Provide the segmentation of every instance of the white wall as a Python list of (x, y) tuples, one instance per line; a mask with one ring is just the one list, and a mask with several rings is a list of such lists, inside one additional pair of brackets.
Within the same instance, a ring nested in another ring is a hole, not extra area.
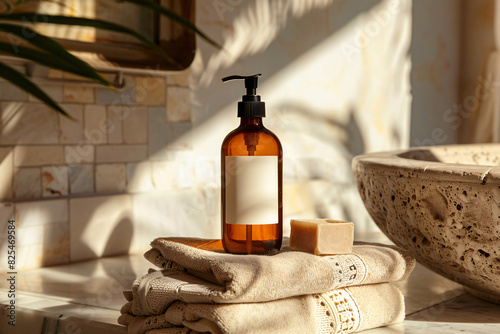
[(455, 112), (460, 103), (459, 92), (459, 84), (461, 64), (461, 32), (464, 27), (461, 21), (461, 10), (462, 2), (454, 0), (421, 0), (413, 2), (413, 16), (411, 45), (410, 50), (412, 63), (411, 86), (412, 96), (411, 133), (410, 146), (420, 146), (441, 145), (455, 143), (457, 127), (459, 120), (455, 119)]
[(410, 97), (409, 77), (411, 64), (408, 53), (411, 33), (411, 2), (402, 0), (384, 1), (338, 1), (316, 0), (236, 1), (197, 1), (197, 25), (222, 44), (225, 49), (219, 50), (198, 39), (198, 52), (191, 70), (191, 77), (195, 154), (197, 161), (215, 165), (213, 185), (218, 185), (219, 153), (220, 145), (225, 135), (238, 125), (235, 106), (243, 93), (242, 83), (235, 82), (222, 84), (220, 79), (226, 75), (263, 73), (258, 91), (266, 103), (268, 117), (264, 123), (280, 137), (284, 148), (285, 200), (285, 218), (315, 216), (351, 220), (355, 222), (357, 233), (376, 229), (365, 211), (354, 184), (350, 166), (351, 159), (354, 155), (369, 151), (407, 147), (409, 143)]

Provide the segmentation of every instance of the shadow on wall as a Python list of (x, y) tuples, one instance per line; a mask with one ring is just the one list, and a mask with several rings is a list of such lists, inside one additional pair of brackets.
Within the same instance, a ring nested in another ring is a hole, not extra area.
[[(306, 105), (300, 105), (283, 103), (274, 107), (278, 110), (286, 110), (286, 120), (281, 120), (286, 123), (281, 125), (282, 129), (296, 134), (297, 144), (300, 146), (303, 141), (304, 137), (310, 137), (315, 142), (314, 147), (325, 145), (319, 149), (326, 149), (349, 160), (356, 155), (361, 154), (365, 152), (365, 147), (363, 135), (361, 131), (359, 123), (356, 119), (356, 114), (354, 109), (351, 107), (347, 114), (347, 120), (341, 121), (336, 117), (337, 113), (333, 110), (325, 114), (321, 114), (316, 112)], [(270, 121), (276, 123), (275, 118)], [(305, 151), (300, 149), (298, 151)]]
[[(272, 130), (276, 129), (280, 138), (295, 135), (287, 132), (288, 119), (296, 107), (309, 109), (308, 116), (315, 115), (344, 124), (357, 117), (362, 123), (357, 129), (366, 128), (366, 124), (371, 122), (372, 127), (387, 127), (392, 137), (391, 143), (402, 143), (404, 136), (394, 123), (394, 118), (384, 119), (384, 107), (388, 96), (400, 94), (401, 87), (376, 89), (383, 85), (382, 81), (394, 71), (407, 50), (405, 41), (394, 50), (389, 50), (391, 39), (397, 40), (403, 32), (395, 31), (385, 36), (380, 32), (389, 25), (399, 21), (397, 14), (408, 9), (397, 1), (275, 1), (269, 2), (245, 2), (216, 13), (219, 19), (213, 24), (205, 24), (209, 34), (227, 36), (223, 42), (225, 51), (212, 50), (200, 43), (197, 58), (192, 67), (193, 94), (193, 106), (196, 117), (194, 134), (208, 142), (200, 151), (213, 155), (224, 135), (236, 125), (235, 106), (243, 92), (240, 85), (221, 85), (220, 78), (234, 72), (262, 72), (259, 91), (270, 108), (266, 122)], [(389, 53), (403, 53), (384, 67), (376, 62)], [(378, 52), (375, 46), (380, 39), (381, 43), (380, 57), (372, 51)], [(400, 4), (392, 13), (387, 8), (393, 3)], [(200, 10), (206, 12), (213, 9), (208, 4)], [(362, 153), (360, 144), (352, 153)], [(376, 71), (371, 68), (375, 62), (380, 69)], [(370, 57), (366, 54), (368, 47), (372, 48)], [(373, 101), (373, 106), (365, 106)], [(219, 139), (214, 133), (221, 134)], [(363, 111), (361, 107), (370, 111)]]
[[(278, 106), (278, 110), (287, 109), (287, 121), (285, 125), (287, 133), (294, 133), (293, 137), (289, 136), (284, 145), (289, 156), (285, 156), (285, 165), (284, 180), (285, 184), (305, 184), (307, 189), (307, 196), (299, 194), (306, 203), (311, 198), (313, 210), (310, 214), (316, 217), (341, 217), (345, 220), (357, 222), (358, 229), (363, 230), (363, 221), (360, 217), (359, 208), (363, 206), (356, 189), (351, 186), (355, 184), (350, 163), (352, 157), (365, 151), (364, 139), (354, 112), (350, 110), (348, 119), (343, 122), (335, 119), (333, 111), (329, 116), (319, 114), (303, 106), (282, 104)], [(285, 204), (285, 218), (291, 218), (298, 214), (305, 214)], [(284, 191), (294, 192), (293, 187)], [(305, 156), (300, 152), (309, 152)], [(304, 189), (302, 185), (299, 189)]]
[[(206, 25), (212, 35), (223, 33), (226, 37), (223, 44), (227, 52), (219, 52), (207, 48), (202, 44), (192, 67), (194, 87), (194, 109), (197, 116), (194, 133), (200, 140), (194, 143), (202, 155), (214, 157), (224, 135), (236, 126), (235, 107), (242, 93), (241, 85), (222, 85), (218, 78), (239, 72), (246, 74), (263, 72), (259, 92), (269, 107), (268, 117), (264, 123), (281, 138), (285, 154), (285, 174), (290, 182), (300, 181), (312, 176), (313, 180), (325, 180), (329, 184), (313, 185), (314, 189), (308, 189), (317, 205), (314, 214), (319, 216), (356, 217), (358, 222), (364, 210), (352, 180), (350, 161), (353, 155), (369, 150), (396, 147), (404, 144), (406, 135), (401, 129), (407, 121), (397, 113), (406, 113), (408, 109), (399, 104), (398, 98), (405, 97), (409, 88), (397, 80), (391, 80), (396, 74), (403, 79), (409, 70), (408, 52), (408, 1), (309, 1), (302, 7), (299, 1), (277, 1), (273, 2), (246, 2), (220, 13), (214, 25)], [(394, 3), (399, 6), (393, 13), (386, 10)], [(212, 9), (209, 4), (202, 8), (203, 14)], [(369, 225), (368, 218), (361, 218), (361, 225)], [(331, 206), (324, 205), (325, 193)], [(385, 13), (384, 20), (380, 20), (379, 13)]]
[[(272, 2), (262, 1), (245, 1), (221, 10), (214, 4), (212, 9), (208, 4), (203, 10), (215, 10), (208, 16), (217, 20), (211, 25), (207, 19), (199, 18), (202, 28), (214, 36), (225, 36), (221, 43), (223, 50), (208, 49), (199, 41), (198, 55), (203, 64), (194, 66), (193, 71), (198, 90), (204, 89), (215, 83), (219, 83), (221, 78), (231, 69), (238, 67), (239, 63), (245, 62), (245, 66), (241, 70), (250, 71), (254, 68), (260, 68), (265, 74), (260, 80), (260, 86), (291, 64), (296, 61), (336, 33), (345, 28), (361, 15), (365, 15), (384, 1), (382, 0), (361, 0), (354, 2), (343, 0), (277, 0)], [(234, 99), (228, 94), (227, 98), (210, 100), (210, 109), (214, 111), (222, 110)], [(241, 96), (241, 89), (225, 87), (225, 91), (232, 91)], [(211, 115), (202, 115), (208, 119)], [(355, 48), (364, 48), (356, 45)], [(200, 54), (200, 46), (203, 50)]]
[[(221, 85), (220, 78), (226, 74), (264, 72), (259, 91), (272, 109), (265, 123), (284, 140), (285, 150), (291, 159), (296, 168), (287, 168), (296, 180), (318, 180), (309, 190), (316, 201), (314, 216), (332, 216), (359, 221), (361, 227), (370, 224), (366, 217), (360, 218), (362, 203), (354, 186), (350, 165), (351, 156), (363, 153), (366, 149), (359, 120), (360, 114), (355, 101), (359, 92), (355, 86), (359, 78), (353, 78), (353, 82), (345, 83), (353, 89), (350, 97), (340, 96), (344, 104), (339, 106), (342, 118), (334, 104), (318, 112), (313, 104), (288, 103), (284, 103), (282, 97), (270, 101), (266, 98), (272, 94), (266, 87), (285, 84), (284, 72), (291, 71), (302, 62), (307, 63), (314, 62), (314, 55), (323, 52), (324, 45), (334, 45), (345, 63), (342, 72), (358, 69), (360, 63), (345, 61), (352, 52), (359, 58), (365, 46), (356, 44), (357, 24), (364, 30), (358, 18), (366, 16), (369, 24), (377, 29), (383, 29), (388, 22), (380, 24), (378, 14), (384, 11), (387, 2), (370, 0), (353, 2), (339, 1), (257, 1), (248, 1), (217, 9), (213, 3), (200, 4), (198, 20), (202, 29), (212, 36), (224, 36), (222, 52), (200, 43), (196, 58), (191, 69), (193, 120), (194, 129), (187, 128), (182, 131), (170, 131), (165, 135), (167, 144), (158, 146), (153, 152), (159, 157), (190, 136), (196, 146), (195, 159), (200, 155), (216, 162), (214, 174), (217, 175), (219, 147), (224, 135), (234, 128), (237, 121), (234, 110), (242, 91), (239, 85)], [(305, 135), (315, 151), (324, 149), (321, 154), (304, 156), (305, 149), (295, 150), (302, 145)], [(217, 177), (206, 183), (204, 191), (209, 188), (209, 201), (214, 201), (213, 190), (220, 185)], [(148, 221), (162, 221), (161, 210), (147, 210)], [(317, 77), (319, 85), (336, 80), (334, 75), (327, 71), (324, 78)], [(289, 119), (302, 117), (301, 128), (291, 128)], [(393, 141), (399, 143), (402, 137), (396, 128)], [(328, 60), (320, 59), (326, 71), (330, 64)], [(346, 45), (345, 49), (340, 48), (343, 40)], [(390, 16), (384, 19), (391, 21), (395, 18)], [(345, 30), (355, 32), (349, 36)], [(141, 175), (136, 173), (135, 178), (141, 179)], [(163, 115), (156, 122), (161, 124)], [(217, 220), (212, 226), (220, 225)], [(278, 117), (272, 116), (278, 110)], [(161, 126), (168, 127), (168, 121)], [(373, 40), (364, 43), (377, 43)], [(329, 159), (323, 159), (330, 154)]]

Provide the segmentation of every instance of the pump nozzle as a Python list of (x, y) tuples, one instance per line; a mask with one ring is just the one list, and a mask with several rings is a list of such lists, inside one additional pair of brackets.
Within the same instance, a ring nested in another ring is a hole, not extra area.
[(258, 84), (258, 77), (263, 75), (259, 73), (254, 75), (246, 76), (234, 75), (223, 78), (222, 81), (225, 82), (236, 79), (245, 81), (246, 95), (242, 96), (242, 101), (238, 103), (238, 117), (265, 117), (265, 106), (264, 102), (261, 102), (260, 96), (256, 95), (256, 91)]
[(263, 74), (259, 73), (258, 74), (247, 76), (234, 75), (223, 78), (222, 81), (224, 82), (237, 79), (244, 79), (245, 81), (246, 95), (256, 95), (256, 89), (258, 85), (258, 77), (262, 75)]

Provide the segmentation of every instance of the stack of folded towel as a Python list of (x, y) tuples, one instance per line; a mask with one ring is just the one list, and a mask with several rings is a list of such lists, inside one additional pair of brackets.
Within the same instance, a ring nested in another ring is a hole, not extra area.
[(415, 261), (411, 254), (394, 246), (366, 243), (355, 243), (352, 253), (343, 255), (320, 256), (294, 251), (285, 246), (278, 254), (272, 256), (227, 254), (222, 249), (220, 241), (176, 238), (158, 238), (151, 243), (152, 249), (145, 253), (145, 258), (161, 270), (150, 269), (149, 273), (134, 282), (131, 291), (123, 292), (128, 302), (122, 308), (118, 323), (128, 326), (129, 334), (191, 334), (208, 332), (213, 334), (226, 333), (349, 333), (400, 322), (404, 319), (404, 300), (400, 291), (393, 285), (389, 283), (406, 279), (414, 268)]

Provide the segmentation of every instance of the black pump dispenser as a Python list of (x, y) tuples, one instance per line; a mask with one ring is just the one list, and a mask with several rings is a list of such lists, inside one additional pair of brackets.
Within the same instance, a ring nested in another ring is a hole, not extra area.
[(237, 79), (241, 79), (245, 80), (246, 95), (242, 95), (242, 101), (238, 102), (238, 117), (265, 117), (265, 103), (261, 101), (261, 97), (258, 95), (256, 95), (256, 91), (258, 84), (258, 77), (263, 74), (258, 73), (258, 74), (247, 76), (234, 75), (223, 78), (222, 81), (224, 82)]

